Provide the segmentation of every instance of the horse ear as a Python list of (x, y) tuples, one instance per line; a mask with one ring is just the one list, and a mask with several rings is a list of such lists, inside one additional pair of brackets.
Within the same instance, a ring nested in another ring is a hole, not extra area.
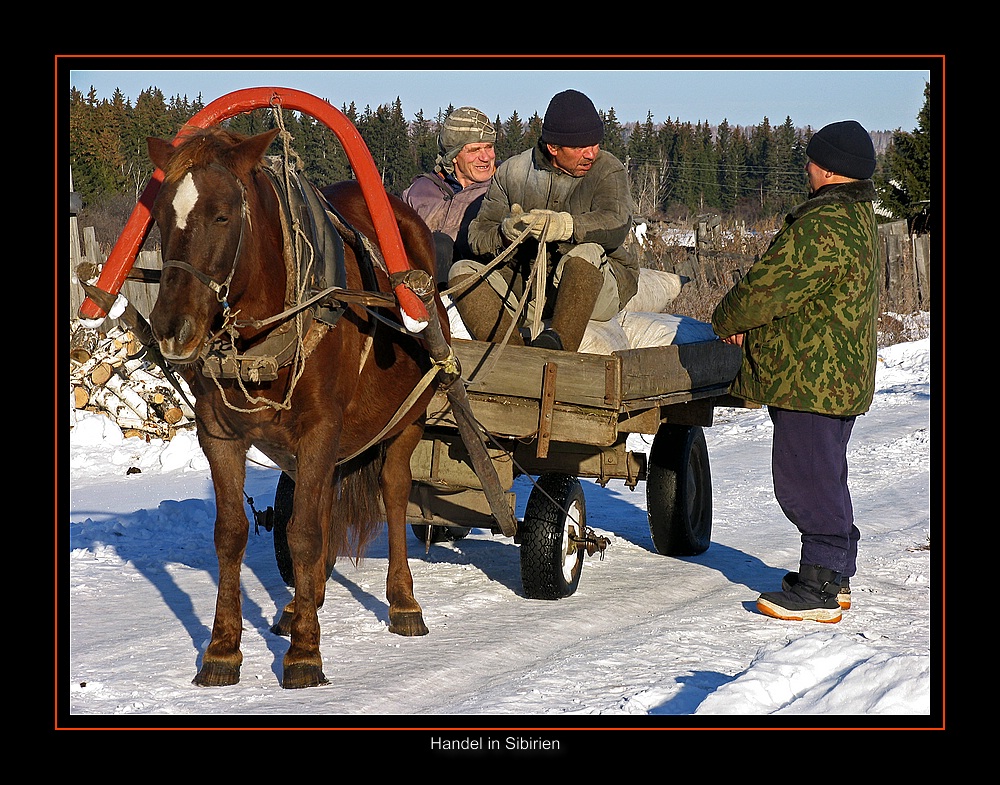
[(171, 143), (155, 137), (147, 137), (147, 146), (150, 158), (154, 165), (161, 170), (165, 170), (167, 163), (175, 150)]
[(258, 164), (265, 154), (270, 145), (281, 130), (276, 128), (249, 138), (242, 142), (235, 151), (235, 157), (244, 161), (250, 169)]

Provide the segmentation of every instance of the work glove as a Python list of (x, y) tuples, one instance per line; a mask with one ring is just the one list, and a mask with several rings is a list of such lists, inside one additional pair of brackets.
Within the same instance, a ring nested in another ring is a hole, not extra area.
[(519, 204), (514, 203), (511, 207), (511, 211), (506, 217), (502, 219), (500, 228), (503, 235), (508, 240), (512, 242), (520, 236), (528, 226), (527, 219), (527, 215)]
[(566, 212), (556, 212), (551, 210), (535, 208), (526, 215), (531, 224), (531, 234), (536, 240), (541, 239), (542, 231), (548, 217), (548, 226), (545, 232), (545, 240), (555, 242), (568, 240), (572, 238), (573, 232), (573, 218), (571, 214)]

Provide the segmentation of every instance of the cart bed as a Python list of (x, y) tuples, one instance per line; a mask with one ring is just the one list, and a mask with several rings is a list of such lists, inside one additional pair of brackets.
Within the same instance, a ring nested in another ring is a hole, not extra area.
[[(543, 440), (606, 446), (616, 443), (621, 432), (655, 433), (663, 417), (689, 424), (710, 425), (713, 405), (742, 405), (726, 392), (741, 363), (741, 348), (718, 341), (625, 350), (606, 355), (565, 352), (454, 339), (451, 346), (459, 359), (475, 417), (492, 435), (523, 439), (537, 436)], [(439, 393), (428, 409), (428, 427), (454, 426), (444, 393)], [(686, 406), (701, 401), (710, 405)]]
[[(730, 397), (727, 390), (741, 363), (742, 349), (719, 341), (625, 350), (606, 355), (567, 352), (453, 339), (451, 346), (460, 363), (473, 416), (489, 435), (487, 450), (504, 492), (509, 491), (516, 476), (554, 474), (594, 478), (601, 484), (620, 477), (631, 487), (646, 478), (647, 455), (628, 451), (627, 438), (630, 433), (657, 434), (661, 427), (711, 426), (715, 406), (746, 406), (746, 402)], [(429, 405), (426, 432), (411, 461), (414, 482), (407, 519), (415, 525), (455, 525), (497, 529), (491, 508), (458, 430), (446, 393), (439, 392)], [(514, 493), (506, 493), (508, 504), (514, 508)]]

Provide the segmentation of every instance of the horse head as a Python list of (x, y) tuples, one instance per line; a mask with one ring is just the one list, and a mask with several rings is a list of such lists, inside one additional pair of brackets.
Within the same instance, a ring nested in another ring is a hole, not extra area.
[(282, 301), (284, 286), (270, 287), (259, 278), (259, 267), (254, 261), (262, 252), (261, 243), (268, 242), (280, 252), (280, 238), (262, 236), (266, 229), (257, 226), (251, 217), (262, 199), (255, 175), (262, 163), (262, 156), (279, 131), (275, 130), (248, 138), (216, 127), (192, 131), (177, 147), (162, 139), (148, 138), (149, 157), (165, 176), (152, 208), (152, 215), (161, 233), (163, 268), (159, 293), (149, 321), (164, 358), (177, 365), (197, 361), (207, 340), (217, 331), (232, 326), (225, 323), (237, 311), (256, 308), (253, 297)]

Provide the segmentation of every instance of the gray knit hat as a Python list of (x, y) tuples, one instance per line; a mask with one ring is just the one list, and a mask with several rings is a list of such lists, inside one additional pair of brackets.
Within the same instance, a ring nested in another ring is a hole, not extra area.
[(437, 168), (450, 173), (454, 172), (453, 160), (461, 151), (466, 144), (485, 143), (495, 143), (497, 137), (496, 130), (484, 113), (473, 107), (465, 106), (455, 110), (446, 118), (438, 138), (439, 155), (436, 160)]
[(876, 156), (873, 143), (870, 135), (861, 124), (854, 120), (847, 120), (826, 125), (814, 134), (807, 146), (806, 153), (807, 157), (826, 169), (840, 175), (859, 180), (871, 179), (876, 167)]

